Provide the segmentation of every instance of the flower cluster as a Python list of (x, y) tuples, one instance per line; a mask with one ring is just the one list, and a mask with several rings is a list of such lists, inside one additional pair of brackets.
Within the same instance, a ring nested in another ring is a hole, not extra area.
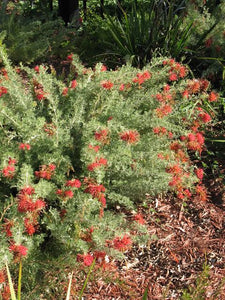
[(105, 80), (101, 82), (101, 85), (104, 89), (111, 90), (114, 85), (110, 80)]
[(106, 191), (105, 187), (101, 184), (96, 184), (95, 181), (89, 178), (85, 178), (84, 180), (84, 184), (88, 187), (86, 187), (84, 192), (87, 193), (91, 194), (93, 198), (97, 198), (104, 208), (106, 206), (105, 191)]
[(169, 80), (172, 81), (176, 81), (180, 78), (184, 78), (187, 74), (188, 73), (186, 67), (176, 62), (175, 61), (174, 59), (170, 59), (163, 62), (163, 65), (166, 65), (170, 66), (169, 73)]
[(3, 177), (5, 177), (11, 179), (15, 176), (15, 174), (16, 170), (15, 165), (17, 162), (15, 159), (9, 158), (8, 161), (8, 165), (3, 168), (1, 172), (2, 172)]
[(19, 144), (19, 149), (22, 150), (30, 150), (31, 147), (30, 144), (22, 143)]
[(104, 130), (96, 131), (94, 135), (95, 139), (96, 140), (100, 142), (104, 145), (104, 144), (108, 144), (109, 142), (109, 133), (108, 129), (102, 129)]
[(102, 158), (95, 158), (95, 161), (87, 166), (87, 167), (89, 171), (93, 171), (97, 168), (101, 167), (102, 166), (106, 166), (107, 164), (107, 159), (100, 157)]
[(119, 134), (121, 140), (122, 140), (128, 143), (129, 144), (134, 144), (138, 142), (140, 137), (139, 133), (135, 130), (128, 130), (130, 131), (126, 131)]
[(9, 247), (9, 250), (13, 252), (15, 256), (20, 258), (27, 255), (28, 248), (24, 247), (26, 246), (13, 244)]
[(128, 250), (131, 246), (132, 245), (132, 241), (129, 235), (127, 234), (126, 234), (122, 237), (115, 237), (112, 242), (112, 246), (115, 250), (116, 249), (120, 251), (124, 251)]
[(138, 84), (140, 87), (142, 83), (143, 84), (146, 80), (150, 79), (152, 75), (151, 74), (147, 69), (146, 71), (145, 71), (142, 73), (137, 73), (136, 77), (132, 80), (134, 83), (138, 83)]
[(20, 190), (17, 196), (18, 202), (18, 211), (22, 213), (31, 212), (38, 212), (42, 209), (45, 208), (46, 204), (44, 200), (40, 199), (34, 200), (31, 196), (35, 194), (35, 192), (34, 188), (29, 186), (30, 187), (26, 187)]
[(0, 97), (5, 94), (7, 94), (8, 91), (7, 88), (3, 87), (5, 86), (0, 86)]
[(56, 166), (53, 164), (49, 164), (51, 165), (42, 165), (41, 164), (40, 169), (39, 171), (35, 171), (35, 176), (39, 178), (43, 178), (49, 180), (50, 180), (53, 175), (54, 175), (54, 170), (55, 172)]

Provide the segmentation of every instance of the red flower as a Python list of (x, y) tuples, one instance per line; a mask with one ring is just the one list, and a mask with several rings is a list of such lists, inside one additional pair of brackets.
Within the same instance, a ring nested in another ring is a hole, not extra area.
[(40, 70), (38, 65), (37, 64), (34, 68), (34, 69), (38, 74)]
[(15, 173), (15, 169), (14, 165), (9, 165), (5, 167), (4, 167), (2, 171), (2, 173), (4, 177), (12, 179), (14, 177)]
[(46, 207), (46, 205), (45, 201), (41, 199), (37, 199), (35, 203), (34, 204), (35, 210), (40, 210)]
[(196, 175), (201, 181), (203, 178), (204, 173), (203, 169), (199, 168), (195, 170)]
[(204, 112), (201, 113), (197, 116), (205, 123), (209, 122), (210, 120), (211, 122), (211, 118), (209, 114)]
[(104, 65), (102, 65), (101, 70), (101, 72), (107, 71), (107, 67)]
[(83, 262), (85, 266), (91, 266), (93, 262), (94, 258), (91, 254), (85, 254), (87, 255), (83, 254), (84, 255), (78, 254), (77, 256), (77, 260), (80, 261), (82, 261)]
[(89, 171), (93, 171), (95, 169), (104, 165), (106, 166), (107, 164), (107, 159), (101, 158), (98, 159), (97, 157), (95, 160), (96, 161), (92, 163), (87, 166), (87, 167)]
[(209, 85), (209, 81), (205, 79), (200, 79), (200, 88), (202, 91), (206, 91), (208, 89)]
[(68, 93), (68, 87), (64, 87), (62, 93), (63, 96), (66, 96)]
[(120, 139), (127, 142), (129, 144), (133, 144), (138, 142), (140, 137), (139, 133), (135, 130), (128, 130), (130, 131), (126, 131), (119, 134), (120, 135)]
[(19, 145), (19, 149), (24, 150), (30, 150), (31, 146), (30, 145), (25, 143), (26, 144), (22, 143)]
[(28, 255), (27, 254), (28, 249), (25, 246), (21, 245), (12, 244), (9, 248), (9, 250), (14, 252), (14, 254), (20, 257)]
[(81, 187), (81, 183), (80, 180), (76, 179), (71, 179), (73, 180), (70, 180), (66, 182), (66, 186), (68, 186), (76, 188), (80, 188)]
[(103, 144), (107, 144), (109, 142), (108, 133), (108, 129), (104, 129), (102, 130), (101, 130), (97, 132), (95, 132), (95, 140), (99, 141)]
[(164, 104), (162, 106), (156, 109), (156, 113), (158, 117), (158, 118), (162, 118), (172, 112), (172, 107), (170, 105)]
[(27, 218), (24, 219), (24, 224), (26, 231), (28, 234), (29, 235), (33, 235), (35, 232), (35, 228), (32, 222)]
[(12, 228), (14, 224), (14, 221), (12, 220), (5, 219), (4, 222), (3, 226), (4, 230), (4, 231), (8, 237), (11, 237), (12, 235), (11, 227)]
[(7, 88), (6, 88), (2, 86), (0, 86), (0, 98), (3, 94), (7, 94), (8, 91)]
[(122, 91), (125, 89), (125, 85), (123, 84), (121, 84), (119, 90)]
[(151, 78), (151, 73), (148, 72), (150, 71), (145, 70), (147, 71), (142, 72), (144, 73), (139, 73), (135, 76), (137, 77), (132, 80), (134, 83), (138, 83), (140, 85), (146, 81), (147, 80)]
[(43, 178), (49, 180), (50, 180), (53, 175), (54, 175), (54, 171), (56, 167), (54, 164), (51, 164), (47, 166), (45, 165), (41, 165), (40, 167), (40, 171), (35, 171), (35, 176), (37, 176), (39, 178)]
[(18, 162), (14, 159), (10, 158), (9, 157), (8, 164), (10, 165), (14, 164), (13, 165), (17, 163)]
[(73, 194), (74, 195), (72, 191), (71, 190), (67, 190), (65, 191), (64, 192), (64, 196), (67, 198), (73, 198)]
[(208, 98), (210, 102), (212, 102), (217, 101), (218, 97), (218, 94), (217, 94), (213, 92), (212, 91), (209, 95), (209, 98)]
[(129, 248), (132, 244), (132, 241), (130, 237), (126, 234), (123, 237), (123, 238), (118, 237), (114, 238), (113, 243), (113, 247), (118, 250), (120, 251), (124, 251)]
[(37, 89), (35, 90), (36, 98), (40, 101), (46, 99), (47, 93), (46, 93), (41, 89)]
[(5, 274), (3, 270), (0, 270), (0, 284), (4, 283), (5, 282), (6, 282)]
[(97, 154), (98, 150), (99, 152), (100, 146), (93, 146), (90, 144), (89, 143), (88, 148), (94, 150)]
[(140, 214), (136, 214), (133, 218), (136, 222), (137, 220), (137, 223), (144, 225), (145, 223), (145, 221), (142, 215)]
[(112, 89), (112, 88), (114, 85), (111, 81), (107, 80), (105, 80), (101, 82), (101, 86), (105, 89), (109, 89), (108, 90)]
[(71, 61), (73, 60), (73, 53), (72, 53), (68, 55), (67, 58), (70, 62)]
[(171, 73), (169, 76), (170, 81), (176, 81), (178, 78), (176, 73)]
[(75, 89), (77, 85), (77, 81), (76, 80), (72, 80), (71, 83), (71, 87), (70, 85), (71, 89)]
[(202, 145), (203, 145), (205, 140), (203, 135), (201, 134), (203, 133), (196, 133), (196, 138), (199, 144)]
[(188, 98), (189, 94), (188, 90), (184, 90), (186, 91), (182, 92), (182, 97), (184, 98)]

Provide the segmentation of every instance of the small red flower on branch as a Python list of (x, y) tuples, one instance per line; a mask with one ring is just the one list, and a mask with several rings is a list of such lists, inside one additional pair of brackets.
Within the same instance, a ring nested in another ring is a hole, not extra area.
[(138, 142), (140, 138), (140, 137), (139, 133), (135, 130), (128, 130), (130, 131), (126, 131), (119, 134), (120, 135), (120, 139), (128, 143), (129, 144), (134, 144)]

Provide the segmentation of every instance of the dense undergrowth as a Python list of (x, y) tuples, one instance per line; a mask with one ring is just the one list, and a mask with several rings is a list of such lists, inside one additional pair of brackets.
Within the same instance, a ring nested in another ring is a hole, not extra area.
[[(24, 298), (36, 299), (41, 296), (64, 295), (67, 284), (67, 274), (62, 274), (61, 285), (45, 281), (52, 269), (71, 271), (74, 267), (86, 271), (93, 263), (103, 271), (113, 269), (113, 258), (123, 259), (123, 253), (134, 245), (144, 245), (155, 236), (149, 236), (142, 215), (138, 213), (137, 207), (147, 195), (153, 197), (170, 192), (177, 196), (180, 205), (193, 199), (208, 201), (207, 190), (204, 184), (205, 172), (216, 172), (216, 158), (221, 156), (224, 139), (224, 100), (215, 89), (219, 84), (212, 85), (216, 78), (220, 78), (219, 91), (223, 96), (223, 57), (217, 57), (213, 60), (198, 57), (211, 55), (211, 46), (217, 47), (219, 56), (224, 46), (221, 21), (216, 23), (215, 18), (224, 8), (223, 2), (218, 9), (204, 8), (199, 4), (195, 13), (208, 20), (199, 35), (192, 27), (191, 12), (195, 9), (192, 5), (183, 28), (176, 18), (170, 22), (183, 38), (174, 50), (175, 32), (171, 37), (169, 27), (165, 33), (170, 49), (162, 45), (159, 38), (151, 49), (150, 56), (141, 56), (136, 46), (127, 53), (123, 51), (113, 57), (110, 53), (99, 56), (102, 49), (98, 41), (103, 36), (111, 42), (112, 25), (124, 24), (121, 18), (127, 14), (120, 14), (117, 21), (111, 18), (110, 25), (97, 16), (91, 20), (87, 18), (77, 32), (73, 27), (65, 28), (60, 20), (51, 21), (30, 19), (23, 16), (19, 17), (8, 12), (4, 16), (6, 22), (1, 22), (1, 40), (5, 41), (6, 45), (0, 44), (0, 139), (0, 197), (0, 289), (3, 299), (9, 299), (9, 287), (6, 280), (5, 261), (9, 263), (12, 273), (16, 278), (18, 263), (23, 263), (22, 291)], [(162, 55), (180, 49), (177, 58), (189, 62), (193, 68)], [(201, 39), (206, 48), (197, 47), (199, 53), (185, 49)], [(83, 65), (74, 51), (87, 59)], [(141, 16), (146, 21), (146, 16), (136, 11), (137, 22)], [(94, 64), (99, 57), (111, 68), (101, 63)], [(119, 210), (132, 214), (131, 219)], [(201, 80), (193, 74), (205, 76)], [(129, 32), (134, 38), (134, 29)], [(100, 23), (102, 30), (96, 31)], [(140, 41), (134, 40), (134, 45)], [(119, 49), (114, 41), (113, 45)], [(57, 70), (52, 66), (56, 64)]]

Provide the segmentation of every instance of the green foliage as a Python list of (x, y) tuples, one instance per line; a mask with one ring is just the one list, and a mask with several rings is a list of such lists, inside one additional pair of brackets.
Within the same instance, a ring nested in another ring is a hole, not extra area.
[(109, 16), (108, 17), (107, 27), (111, 34), (112, 41), (109, 40), (109, 46), (114, 50), (116, 54), (131, 60), (134, 65), (141, 67), (151, 60), (153, 54), (157, 49), (161, 54), (171, 56), (178, 59), (184, 54), (191, 32), (193, 21), (189, 22), (181, 31), (181, 26), (184, 17), (183, 12), (185, 7), (184, 5), (184, 1), (177, 5), (176, 1), (170, 1), (169, 5), (166, 1), (149, 1), (151, 2), (144, 5), (142, 2), (138, 7), (134, 1), (133, 3), (131, 11), (127, 13), (121, 7), (122, 13), (122, 19), (117, 18), (115, 19)]
[[(202, 300), (206, 299), (206, 294), (207, 288), (210, 284), (210, 266), (206, 263), (204, 263), (202, 272), (198, 277), (196, 280), (195, 286), (193, 287), (189, 287), (189, 289), (188, 290), (183, 292), (181, 299), (184, 300)], [(218, 296), (221, 295), (221, 287), (223, 286), (225, 277), (221, 281), (221, 285), (219, 285), (217, 289), (213, 293), (210, 298), (211, 299), (219, 299)]]
[[(0, 57), (4, 66), (1, 70), (0, 103), (0, 137), (2, 142), (0, 148), (0, 184), (1, 198), (0, 202), (1, 220), (0, 240), (1, 244), (0, 257), (1, 270), (5, 257), (12, 264), (23, 258), (24, 269), (34, 270), (32, 276), (24, 271), (24, 293), (29, 293), (34, 284), (40, 270), (38, 266), (39, 262), (59, 260), (67, 255), (72, 261), (78, 254), (78, 260), (90, 259), (85, 264), (90, 265), (91, 259), (96, 259), (96, 264), (101, 265), (97, 256), (99, 251), (110, 257), (123, 258), (123, 252), (131, 246), (132, 242), (146, 242), (149, 238), (140, 215), (135, 215), (129, 222), (124, 214), (115, 212), (116, 205), (127, 211), (136, 209), (136, 203), (142, 201), (146, 194), (155, 195), (161, 192), (173, 191), (182, 199), (190, 196), (190, 192), (198, 194), (199, 179), (195, 173), (196, 167), (191, 163), (189, 152), (203, 152), (204, 139), (198, 129), (193, 129), (194, 122), (199, 122), (198, 128), (204, 128), (204, 123), (199, 114), (199, 107), (209, 99), (207, 84), (193, 91), (193, 83), (202, 84), (200, 80), (186, 79), (188, 71), (186, 67), (166, 58), (156, 58), (142, 71), (129, 65), (124, 66), (115, 71), (109, 71), (101, 64), (97, 64), (94, 69), (85, 69), (76, 55), (70, 55), (67, 62), (70, 66), (70, 73), (64, 81), (57, 79), (55, 70), (42, 65), (31, 68), (27, 67), (13, 68), (2, 44), (0, 50)], [(189, 137), (192, 132), (195, 143), (190, 144)], [(197, 135), (201, 139), (201, 143), (196, 141)], [(180, 136), (185, 136), (185, 140), (180, 140)], [(182, 95), (188, 90), (189, 95)]]
[(47, 20), (47, 21), (40, 17), (38, 18), (30, 17), (22, 14), (15, 10), (10, 13), (3, 9), (0, 13), (0, 32), (5, 35), (4, 41), (8, 50), (9, 57), (16, 63), (23, 62), (27, 64), (42, 61), (48, 61), (52, 59), (65, 57), (68, 52), (74, 50), (75, 37), (76, 35), (74, 29), (65, 28), (63, 21), (55, 17)]

